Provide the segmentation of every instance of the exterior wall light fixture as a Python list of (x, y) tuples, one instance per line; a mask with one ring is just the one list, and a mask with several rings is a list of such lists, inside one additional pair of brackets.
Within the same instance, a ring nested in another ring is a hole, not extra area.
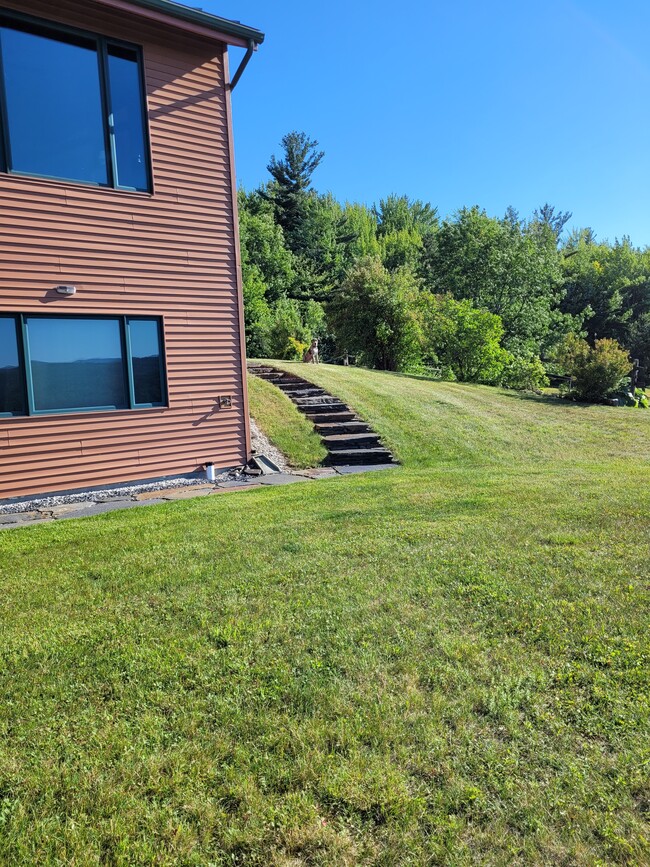
[(58, 294), (65, 296), (71, 296), (75, 294), (77, 290), (75, 285), (60, 285), (55, 287)]

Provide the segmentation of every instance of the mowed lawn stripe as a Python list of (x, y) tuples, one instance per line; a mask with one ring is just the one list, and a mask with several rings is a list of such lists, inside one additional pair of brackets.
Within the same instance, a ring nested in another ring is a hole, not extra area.
[(300, 369), (365, 415), (407, 466), (382, 472), (170, 504), (0, 534), (0, 620), (3, 630), (0, 688), (0, 864), (342, 864), (641, 864), (649, 861), (648, 788), (648, 430), (650, 414), (519, 398), (493, 389), (433, 383), (385, 373), (313, 367)]

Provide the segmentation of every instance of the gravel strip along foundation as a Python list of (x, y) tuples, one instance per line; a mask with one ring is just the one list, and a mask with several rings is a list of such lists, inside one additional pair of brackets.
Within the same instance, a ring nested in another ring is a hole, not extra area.
[(289, 471), (286, 458), (268, 439), (251, 418), (252, 447), (254, 451), (271, 459), (281, 469), (280, 473), (257, 477), (248, 475), (240, 468), (219, 473), (213, 483), (201, 477), (185, 477), (150, 483), (127, 485), (98, 490), (34, 498), (17, 502), (0, 503), (0, 530), (32, 526), (42, 523), (81, 517), (89, 517), (116, 510), (160, 504), (167, 501), (182, 500), (255, 488), (305, 482), (345, 474), (349, 471), (362, 472), (389, 468), (385, 465), (346, 467), (320, 467), (304, 470)]
[[(64, 505), (91, 503), (98, 504), (132, 497), (142, 493), (158, 491), (162, 492), (182, 488), (188, 488), (206, 485), (206, 478), (179, 478), (164, 481), (133, 485), (75, 493), (41, 497), (13, 503), (0, 504), (0, 516), (40, 510), (45, 510)], [(221, 473), (217, 478), (216, 483), (244, 478), (240, 470)]]

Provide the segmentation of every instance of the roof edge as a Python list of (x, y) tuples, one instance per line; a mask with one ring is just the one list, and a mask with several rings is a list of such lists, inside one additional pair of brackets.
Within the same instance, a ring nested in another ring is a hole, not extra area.
[(200, 25), (223, 34), (231, 35), (258, 45), (264, 41), (265, 35), (260, 31), (237, 22), (219, 17), (203, 11), (185, 6), (172, 0), (128, 0), (133, 5), (160, 12), (191, 23)]

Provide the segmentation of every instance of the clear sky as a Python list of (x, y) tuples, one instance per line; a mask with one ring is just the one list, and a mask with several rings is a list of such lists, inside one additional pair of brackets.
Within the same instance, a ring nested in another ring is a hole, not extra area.
[[(568, 227), (591, 226), (599, 239), (629, 236), (636, 245), (650, 244), (650, 4), (645, 0), (456, 0), (444, 3), (439, 0), (363, 0), (272, 3), (260, 0), (202, 0), (204, 10), (262, 29), (267, 38), (250, 63), (233, 96), (238, 181), (250, 189), (269, 178), (265, 168), (272, 153), (280, 154), (280, 137), (295, 128), (318, 140), (326, 156), (313, 178), (319, 192), (331, 191), (337, 199), (372, 203), (393, 192), (434, 203), (443, 217), (464, 205), (477, 204), (499, 217), (510, 203), (525, 217), (545, 201), (574, 213)], [(233, 68), (241, 52), (231, 51)]]

